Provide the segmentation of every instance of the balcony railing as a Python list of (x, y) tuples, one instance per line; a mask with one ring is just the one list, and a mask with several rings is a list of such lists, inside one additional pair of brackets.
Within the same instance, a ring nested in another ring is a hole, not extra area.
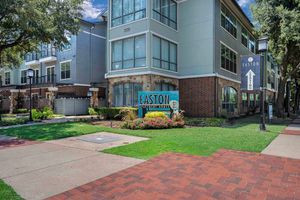
[(26, 54), (24, 59), (25, 59), (26, 62), (37, 61), (37, 60), (49, 57), (56, 57), (56, 49), (53, 45), (49, 44), (50, 45), (41, 45), (40, 50), (40, 52), (34, 52)]
[(56, 76), (54, 73), (53, 75), (49, 75), (38, 77), (34, 77), (32, 80), (32, 84), (35, 85), (47, 85), (51, 84), (55, 85), (56, 83)]

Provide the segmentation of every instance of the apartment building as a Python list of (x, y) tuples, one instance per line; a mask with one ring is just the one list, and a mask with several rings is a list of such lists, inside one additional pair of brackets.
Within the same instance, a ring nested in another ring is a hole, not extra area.
[(80, 22), (80, 30), (78, 35), (70, 35), (66, 34), (70, 44), (65, 45), (63, 49), (57, 49), (51, 44), (41, 44), (39, 48), (39, 52), (28, 53), (25, 57), (22, 66), (11, 69), (2, 69), (0, 76), (1, 83), (0, 92), (2, 98), (14, 96), (29, 96), (29, 80), (27, 77), (27, 70), (30, 68), (34, 70), (34, 76), (32, 80), (32, 96), (43, 99), (47, 99), (54, 95), (56, 98), (65, 97), (85, 97), (89, 96), (90, 88), (97, 88), (97, 94), (99, 98), (105, 98), (105, 89), (107, 85), (104, 75), (106, 70), (106, 63), (105, 59), (106, 51), (106, 21), (92, 23), (82, 20)]
[(180, 106), (188, 116), (201, 116), (206, 117), (219, 116), (223, 114), (239, 115), (242, 98), (240, 87), (241, 79), (240, 55), (252, 55), (256, 53), (256, 42), (253, 33), (253, 26), (235, 0), (209, 0), (203, 1), (193, 0), (109, 0), (109, 8), (107, 42), (107, 70), (106, 77), (109, 83), (109, 96), (108, 101), (111, 106), (137, 106), (137, 92), (143, 90), (180, 90)]

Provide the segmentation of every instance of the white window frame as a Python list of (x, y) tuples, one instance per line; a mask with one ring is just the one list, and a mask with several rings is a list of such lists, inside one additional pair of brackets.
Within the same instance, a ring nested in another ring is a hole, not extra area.
[[(67, 61), (60, 62), (60, 75), (59, 73), (60, 77), (60, 80), (63, 81), (67, 80), (71, 80), (71, 66), (72, 60), (65, 60)], [(61, 75), (62, 69), (62, 64), (64, 64), (65, 63), (70, 63), (70, 77), (68, 78), (62, 79)]]
[[(27, 84), (27, 70), (25, 69), (26, 70), (21, 70), (20, 73), (20, 84), (23, 85)], [(26, 82), (24, 83), (22, 83), (22, 72), (26, 71), (24, 72), (26, 72)]]

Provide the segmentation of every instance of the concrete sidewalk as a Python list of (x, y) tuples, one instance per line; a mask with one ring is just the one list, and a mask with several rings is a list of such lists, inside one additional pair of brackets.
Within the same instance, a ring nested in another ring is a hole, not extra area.
[(262, 153), (264, 154), (278, 156), (297, 159), (300, 159), (300, 117), (299, 117), (293, 121), (283, 132), (283, 133), (278, 136)]
[[(145, 140), (145, 138), (141, 138), (129, 136), (122, 136), (114, 134), (104, 133), (94, 134), (54, 141), (45, 142), (38, 144), (9, 148), (0, 150), (0, 178), (13, 187), (17, 193), (26, 199), (33, 200), (37, 200), (44, 199), (87, 183), (143, 162), (143, 160), (114, 155), (106, 154), (97, 151), (100, 149), (132, 143), (138, 141)], [(101, 139), (101, 142), (94, 141)], [(108, 140), (111, 138), (115, 140)]]

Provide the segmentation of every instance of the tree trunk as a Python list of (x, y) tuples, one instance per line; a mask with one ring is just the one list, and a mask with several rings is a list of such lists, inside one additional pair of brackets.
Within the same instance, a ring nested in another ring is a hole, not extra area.
[(285, 99), (284, 94), (285, 96), (285, 90), (286, 80), (281, 78), (279, 82), (278, 91), (278, 95), (276, 105), (277, 117), (283, 117), (284, 113), (284, 103)]

